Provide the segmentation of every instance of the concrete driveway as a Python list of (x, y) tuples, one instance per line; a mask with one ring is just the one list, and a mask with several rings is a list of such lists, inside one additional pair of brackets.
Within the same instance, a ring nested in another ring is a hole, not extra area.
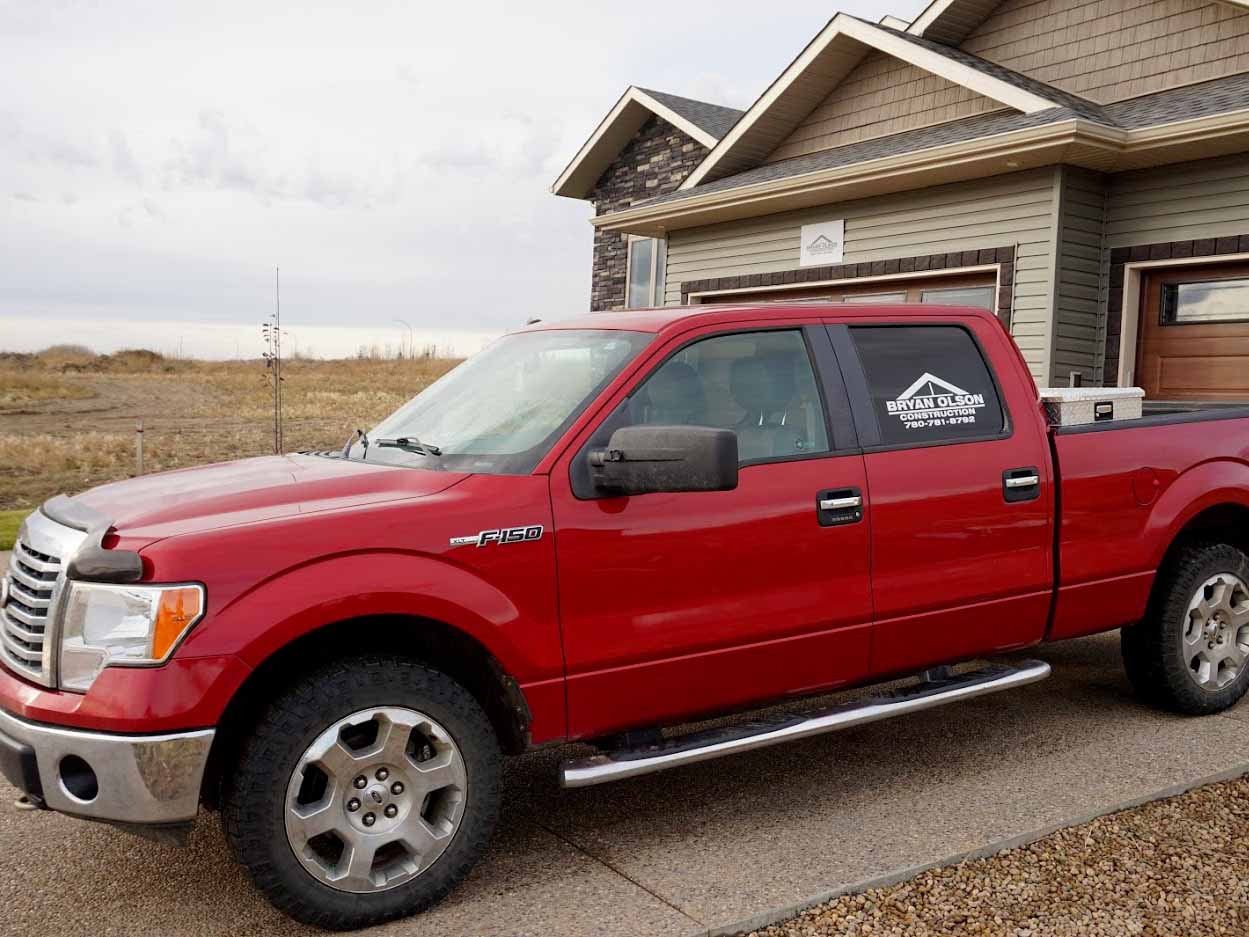
[[(1042, 650), (1056, 670), (1049, 682), (843, 733), (595, 789), (560, 791), (554, 774), (561, 752), (539, 752), (509, 763), (502, 826), (484, 862), (447, 902), (424, 916), (378, 928), (378, 935), (692, 935), (735, 932), (864, 881), (909, 875), (921, 866), (1036, 837), (1057, 827), (1204, 781), (1249, 770), (1249, 707), (1197, 721), (1160, 714), (1137, 703), (1127, 688), (1114, 634)], [(0, 897), (5, 933), (95, 937), (102, 933), (290, 935), (301, 932), (260, 900), (230, 860), (215, 816), (201, 818), (187, 851), (150, 844), (112, 829), (48, 814), (19, 813), (0, 806)], [(0, 787), (0, 805), (11, 799), (12, 789)]]

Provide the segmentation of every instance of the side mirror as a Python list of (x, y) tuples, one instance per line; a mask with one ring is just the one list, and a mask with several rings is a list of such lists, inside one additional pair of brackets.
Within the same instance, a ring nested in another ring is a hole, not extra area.
[(738, 484), (738, 442), (736, 434), (730, 430), (692, 426), (632, 426), (619, 429), (612, 436), (607, 449), (591, 451), (588, 456), (595, 489), (604, 494), (619, 495), (734, 490)]

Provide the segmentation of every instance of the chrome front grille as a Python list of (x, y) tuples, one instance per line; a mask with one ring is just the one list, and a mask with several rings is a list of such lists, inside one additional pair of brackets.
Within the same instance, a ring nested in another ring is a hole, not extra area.
[(55, 523), (37, 511), (23, 524), (11, 555), (5, 586), (6, 600), (0, 608), (0, 663), (21, 676), (46, 686), (54, 684), (54, 629), (57, 600), (63, 580), (63, 565), (85, 538), (84, 534)]
[(24, 676), (41, 683), (48, 683), (49, 668), (44, 665), (49, 617), (61, 568), (60, 558), (31, 548), (19, 540), (12, 552), (8, 574), (8, 599), (0, 613), (0, 653), (9, 667)]

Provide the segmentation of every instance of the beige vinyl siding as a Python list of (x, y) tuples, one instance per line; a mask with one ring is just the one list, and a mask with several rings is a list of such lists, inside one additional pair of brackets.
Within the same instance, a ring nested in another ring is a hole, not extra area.
[(1065, 385), (1072, 371), (1080, 371), (1087, 384), (1100, 381), (1103, 273), (1104, 221), (1107, 199), (1106, 178), (1102, 175), (1066, 166), (1062, 171), (1062, 182), (1057, 240), (1054, 312), (1053, 363), (1050, 384)]
[(1249, 12), (1202, 0), (1007, 0), (962, 43), (964, 50), (1100, 103), (1108, 103), (1249, 70)]
[(940, 26), (934, 23), (923, 33), (925, 38), (951, 45), (956, 45), (962, 41), (992, 13), (1000, 0), (976, 0), (972, 2), (961, 0), (946, 9), (939, 20)]
[(668, 238), (666, 301), (672, 305), (681, 302), (681, 282), (709, 278), (798, 270), (801, 225), (840, 217), (846, 220), (845, 264), (1017, 245), (1012, 331), (1038, 381), (1050, 371), (1049, 351), (1053, 294), (1050, 277), (1054, 264), (1058, 172), (1045, 169), (763, 217), (671, 232)]
[(777, 148), (765, 162), (771, 162), (1002, 109), (1002, 105), (973, 91), (882, 53), (873, 53), (830, 93)]
[(1249, 157), (1239, 155), (1231, 157), (1126, 173), (1111, 177), (1106, 244), (1109, 248), (1249, 234)]

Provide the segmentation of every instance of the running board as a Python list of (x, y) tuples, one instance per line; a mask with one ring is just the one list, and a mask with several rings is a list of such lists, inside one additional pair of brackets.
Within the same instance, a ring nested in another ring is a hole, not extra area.
[(785, 714), (744, 724), (683, 735), (646, 748), (617, 751), (564, 762), (561, 766), (561, 785), (566, 788), (581, 788), (652, 773), (741, 752), (828, 733), (1030, 684), (1047, 678), (1052, 670), (1047, 663), (1028, 659), (1015, 665), (991, 664), (974, 671), (951, 676), (946, 669), (928, 672), (930, 678), (906, 687), (810, 713)]

